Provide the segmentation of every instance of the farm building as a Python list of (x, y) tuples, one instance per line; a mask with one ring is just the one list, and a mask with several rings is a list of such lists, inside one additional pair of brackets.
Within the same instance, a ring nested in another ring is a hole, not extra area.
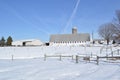
[(67, 45), (72, 44), (88, 44), (86, 43), (90, 42), (90, 34), (88, 33), (77, 33), (77, 29), (75, 26), (72, 30), (72, 34), (54, 34), (50, 36), (50, 45), (59, 44), (59, 45), (64, 44), (69, 44)]
[(104, 44), (106, 41), (107, 40), (101, 39), (94, 39), (93, 42), (93, 44)]
[(30, 39), (28, 40), (23, 40), (12, 42), (12, 45), (15, 46), (39, 46), (44, 44), (39, 40), (35, 39)]

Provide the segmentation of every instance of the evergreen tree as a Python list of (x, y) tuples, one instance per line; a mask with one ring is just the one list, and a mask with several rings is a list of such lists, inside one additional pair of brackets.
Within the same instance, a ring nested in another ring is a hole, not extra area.
[(13, 45), (12, 44), (12, 40), (13, 41), (11, 36), (10, 35), (7, 39), (6, 45), (9, 46)]
[(5, 40), (3, 36), (0, 41), (0, 46), (5, 46)]

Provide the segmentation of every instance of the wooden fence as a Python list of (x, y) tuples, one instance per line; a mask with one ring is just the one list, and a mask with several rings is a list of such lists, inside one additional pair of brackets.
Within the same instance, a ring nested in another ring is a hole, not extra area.
[(111, 52), (111, 55), (114, 56), (115, 54), (120, 55), (120, 49), (118, 49), (116, 50)]
[(97, 60), (96, 61), (98, 66), (99, 64), (99, 60), (100, 58), (104, 58), (108, 60), (109, 59), (117, 59), (115, 60), (120, 59), (120, 56), (97, 56)]
[(86, 61), (89, 61), (90, 63), (90, 59), (91, 57), (90, 56), (80, 55), (76, 55), (76, 63), (78, 63), (80, 58), (81, 58)]
[(120, 61), (120, 56), (111, 56), (105, 55), (107, 56), (102, 56), (92, 55), (94, 54), (90, 55), (91, 54), (87, 55), (83, 54), (85, 55), (81, 54), (82, 55), (46, 55), (45, 53), (44, 58), (44, 60), (45, 62), (48, 57), (56, 57), (61, 61), (63, 57), (65, 57), (63, 58), (70, 57), (73, 61), (74, 56), (75, 58), (76, 63), (79, 63), (79, 59), (82, 59), (86, 61), (87, 63), (87, 61), (90, 62), (92, 58), (94, 58), (96, 59), (92, 61), (94, 61), (98, 64), (96, 65), (99, 65), (99, 60), (102, 59), (107, 59), (105, 60), (114, 59), (119, 59)]
[(47, 57), (58, 57), (61, 62), (62, 58), (63, 57), (71, 57), (72, 61), (74, 56), (72, 55), (46, 55), (45, 53), (44, 57), (44, 61), (46, 61)]
[(45, 62), (47, 58), (50, 57), (55, 57), (53, 58), (58, 57), (60, 61), (61, 61), (63, 57), (65, 57), (63, 58), (70, 57), (73, 61), (74, 56), (77, 64), (78, 63), (80, 58), (81, 58), (86, 61), (89, 61), (90, 63), (90, 58), (95, 57), (93, 56), (97, 56), (95, 55), (91, 53), (92, 54), (86, 54), (74, 55), (51, 55), (45, 54), (44, 56), (44, 60)]

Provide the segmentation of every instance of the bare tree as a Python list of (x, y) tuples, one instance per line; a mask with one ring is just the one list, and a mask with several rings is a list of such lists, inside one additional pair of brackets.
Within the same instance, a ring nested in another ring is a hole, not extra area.
[(119, 25), (120, 23), (120, 10), (116, 10), (116, 15), (118, 23)]
[(114, 18), (114, 22), (112, 23), (114, 26), (114, 32), (116, 35), (116, 39), (120, 38), (120, 10), (116, 10), (116, 18)]
[(110, 38), (111, 40), (114, 34), (114, 25), (111, 23), (107, 23), (102, 25), (101, 25), (98, 30), (98, 34), (103, 38), (106, 40), (107, 40), (107, 44), (109, 44)]

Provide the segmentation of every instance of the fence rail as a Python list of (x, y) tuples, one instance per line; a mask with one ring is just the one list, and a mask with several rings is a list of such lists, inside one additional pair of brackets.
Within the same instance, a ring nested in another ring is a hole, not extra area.
[(111, 55), (114, 56), (115, 54), (120, 55), (120, 49), (118, 49), (116, 50), (111, 52)]
[[(87, 61), (90, 62), (90, 61), (94, 61), (98, 64), (96, 65), (99, 65), (99, 61), (100, 59), (104, 59), (108, 60), (109, 59), (113, 59), (120, 60), (120, 56), (111, 56), (105, 55), (107, 56), (103, 56), (91, 55), (93, 56), (89, 55), (84, 55), (86, 54), (82, 55), (84, 54), (80, 55), (46, 55), (45, 53), (44, 57), (44, 61), (46, 61), (48, 57), (56, 57), (61, 61), (63, 57), (66, 57), (64, 58), (69, 57), (73, 60), (73, 58), (75, 58), (75, 62), (78, 63), (79, 63), (79, 59), (82, 59), (86, 61), (87, 63)], [(94, 57), (94, 58), (93, 59), (93, 57)]]
[(100, 58), (104, 58), (108, 60), (109, 59), (120, 59), (120, 56), (97, 56), (97, 60), (96, 61), (98, 66), (99, 64), (99, 60)]
[(82, 55), (76, 55), (76, 63), (78, 63), (80, 58), (81, 58), (86, 61), (89, 61), (90, 63), (90, 59), (91, 57), (90, 56)]
[(47, 57), (58, 57), (61, 62), (62, 58), (63, 57), (71, 57), (73, 61), (73, 59), (74, 55), (46, 55), (45, 53), (44, 57), (44, 61), (46, 61)]

